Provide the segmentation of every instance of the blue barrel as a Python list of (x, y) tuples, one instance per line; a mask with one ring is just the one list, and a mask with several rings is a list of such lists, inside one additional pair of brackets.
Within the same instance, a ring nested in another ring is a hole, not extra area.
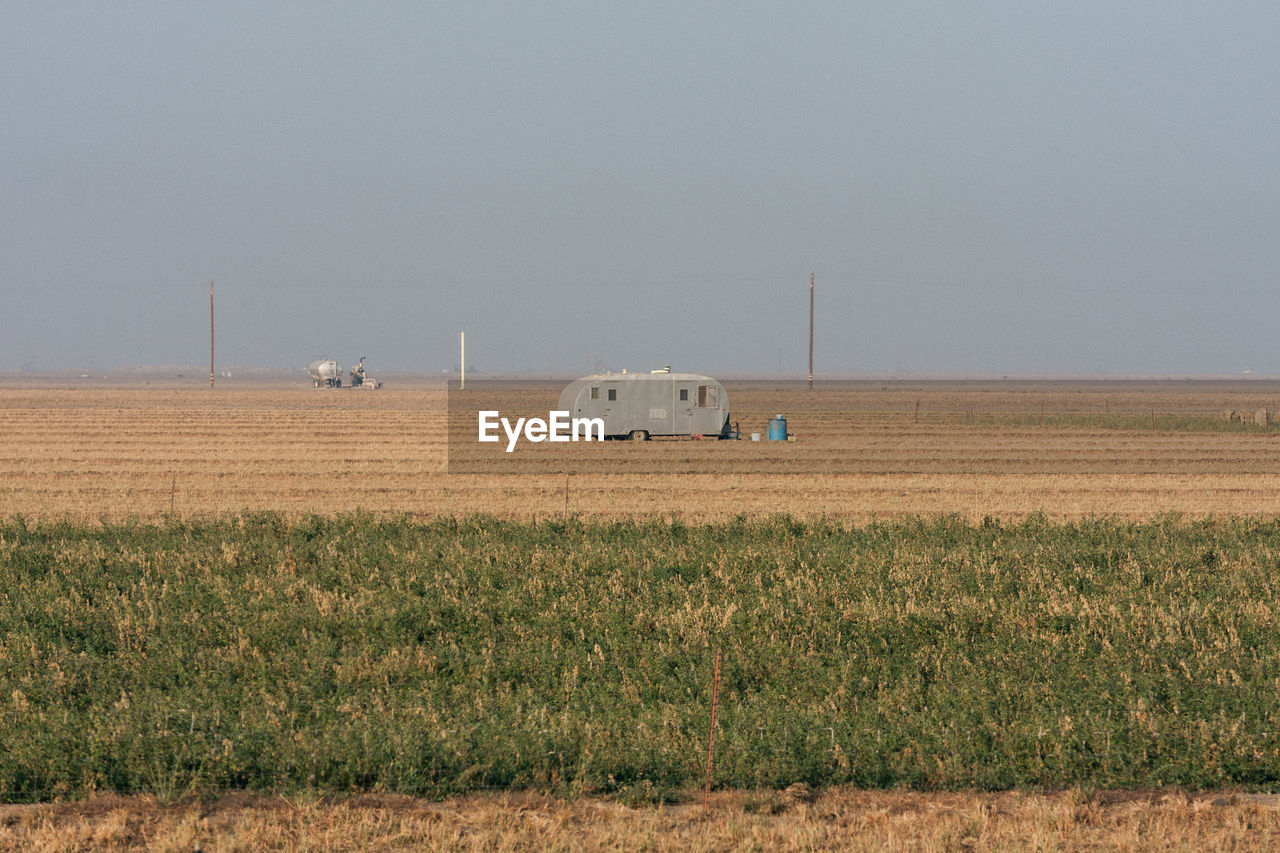
[(786, 419), (780, 414), (769, 421), (768, 428), (768, 440), (773, 441), (787, 441), (787, 426)]

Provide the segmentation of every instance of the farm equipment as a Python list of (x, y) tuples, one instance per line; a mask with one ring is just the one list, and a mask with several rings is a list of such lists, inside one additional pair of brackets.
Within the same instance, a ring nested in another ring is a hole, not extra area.
[(358, 387), (375, 390), (381, 387), (382, 383), (368, 377), (366, 373), (364, 365), (365, 357), (362, 356), (357, 365), (352, 366), (350, 373), (350, 385), (354, 388)]

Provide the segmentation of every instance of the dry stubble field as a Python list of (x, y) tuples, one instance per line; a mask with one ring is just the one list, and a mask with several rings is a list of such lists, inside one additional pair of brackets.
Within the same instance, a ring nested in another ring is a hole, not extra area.
[[(1172, 511), (1194, 516), (1280, 513), (1280, 432), (1213, 422), (1226, 410), (1280, 409), (1280, 386), (1268, 382), (994, 383), (846, 383), (804, 392), (761, 384), (729, 385), (735, 415), (746, 432), (761, 431), (772, 413), (785, 412), (799, 441), (789, 444), (663, 442), (618, 446), (612, 453), (663, 454), (674, 460), (720, 454), (742, 473), (575, 475), (569, 479), (569, 513), (593, 517), (676, 516), (694, 520), (786, 513), (861, 521), (912, 514), (1019, 517), (1038, 512), (1060, 520), (1107, 514), (1134, 519)], [(674, 848), (940, 849), (1271, 849), (1280, 830), (1277, 808), (1269, 798), (1154, 794), (1110, 800), (1081, 794), (931, 795), (830, 792), (811, 804), (768, 794), (722, 794), (708, 821), (694, 808), (633, 810), (611, 803), (566, 804), (507, 797), (465, 798), (437, 806), (401, 799), (278, 804), (251, 799), (171, 806), (143, 796), (80, 804), (4, 807), (0, 849), (95, 849), (108, 847), (326, 849)], [(521, 519), (558, 516), (565, 510), (565, 475), (448, 475), (446, 460), (446, 396), (442, 387), (388, 387), (378, 392), (318, 391), (304, 385), (142, 388), (135, 384), (116, 387), (0, 387), (0, 515), (87, 521), (136, 517), (142, 521), (267, 510), (301, 514), (361, 511), (421, 517), (486, 513)]]
[[(1192, 515), (1280, 512), (1280, 432), (1217, 422), (1224, 410), (1280, 409), (1280, 385), (1254, 381), (1137, 383), (835, 383), (811, 392), (761, 383), (729, 385), (734, 414), (744, 432), (763, 431), (769, 416), (785, 412), (797, 443), (673, 442), (610, 445), (609, 452), (645, 465), (659, 458), (677, 472), (569, 476), (569, 513), (595, 517), (676, 516), (697, 520), (784, 513), (864, 520), (922, 513), (1015, 518), (1034, 512), (1065, 519), (1102, 515), (1141, 518), (1172, 511)], [(557, 517), (565, 511), (565, 474), (449, 475), (446, 462), (446, 396), (442, 387), (322, 391), (298, 385), (204, 388), (0, 388), (0, 427), (6, 439), (0, 452), (0, 514), (75, 520), (183, 517), (265, 510), (325, 514), (355, 511), (431, 516), (489, 513), (512, 518)], [(554, 404), (556, 385), (547, 385), (547, 406)]]

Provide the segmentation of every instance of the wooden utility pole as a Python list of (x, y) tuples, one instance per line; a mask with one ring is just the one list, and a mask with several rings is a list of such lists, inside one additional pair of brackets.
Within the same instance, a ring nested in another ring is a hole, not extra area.
[(814, 331), (814, 274), (811, 270), (810, 285), (809, 339), (808, 385), (810, 391), (813, 387), (813, 353)]
[(213, 292), (214, 282), (210, 279), (210, 387), (213, 388), (215, 379), (214, 366), (214, 297)]

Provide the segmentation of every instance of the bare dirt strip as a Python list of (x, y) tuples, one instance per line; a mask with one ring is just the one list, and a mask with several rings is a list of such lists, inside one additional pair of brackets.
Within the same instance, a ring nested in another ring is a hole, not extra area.
[(485, 513), (512, 518), (660, 516), (704, 520), (785, 513), (862, 521), (913, 514), (956, 513), (971, 518), (1016, 518), (1038, 512), (1059, 520), (1106, 514), (1137, 519), (1157, 514), (1274, 514), (1280, 512), (1280, 431), (1256, 427), (1170, 428), (1165, 423), (1214, 424), (1226, 410), (1280, 409), (1280, 396), (1255, 383), (1062, 386), (1036, 383), (1015, 391), (945, 382), (917, 388), (865, 386), (800, 393), (758, 385), (729, 390), (742, 432), (763, 431), (769, 416), (786, 412), (796, 442), (677, 442), (611, 443), (606, 452), (633, 462), (637, 473), (563, 474), (551, 459), (545, 473), (450, 475), (447, 470), (445, 394), (442, 388), (320, 391), (308, 387), (23, 389), (0, 386), (0, 514), (77, 520), (182, 517), (261, 511), (332, 514), (359, 511), (420, 517)]

